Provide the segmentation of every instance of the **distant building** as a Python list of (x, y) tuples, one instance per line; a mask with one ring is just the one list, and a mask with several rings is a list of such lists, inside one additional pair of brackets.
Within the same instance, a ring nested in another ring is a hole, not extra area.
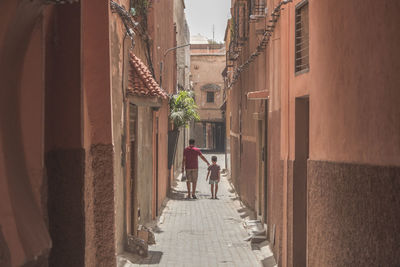
[(201, 35), (202, 34), (196, 34), (198, 35), (194, 35), (190, 37), (190, 43), (193, 44), (207, 44), (209, 43), (207, 38), (206, 37)]
[(191, 44), (191, 80), (195, 96), (197, 106), (198, 104), (201, 121), (193, 124), (191, 130), (191, 135), (196, 141), (196, 145), (201, 148), (208, 150), (217, 151), (221, 152), (225, 150), (225, 122), (222, 112), (220, 108), (223, 103), (223, 91), (224, 83), (221, 74), (225, 67), (225, 44)]

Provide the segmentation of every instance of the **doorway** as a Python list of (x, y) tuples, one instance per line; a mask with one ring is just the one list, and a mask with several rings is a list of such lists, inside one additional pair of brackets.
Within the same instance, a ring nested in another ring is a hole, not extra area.
[(263, 200), (264, 209), (263, 219), (265, 223), (267, 222), (268, 206), (268, 132), (269, 128), (268, 127), (269, 105), (268, 100), (265, 100), (265, 113), (263, 135), (263, 140), (262, 145), (263, 143), (262, 152), (262, 159), (264, 164), (263, 179), (263, 191), (264, 189)]
[(209, 122), (204, 121), (200, 122), (194, 123), (194, 127), (191, 131), (191, 137), (195, 139), (198, 147), (204, 151), (220, 153), (224, 153), (226, 148), (225, 136), (226, 134), (226, 127), (224, 122)]
[(156, 188), (155, 205), (155, 216), (158, 216), (159, 214), (159, 118), (156, 114), (156, 121), (155, 119), (156, 124), (155, 129), (155, 166), (155, 178)]
[(215, 142), (214, 140), (215, 148), (216, 152), (224, 152), (225, 150), (225, 124), (223, 123), (216, 123), (215, 126)]
[(306, 256), (307, 246), (307, 161), (309, 157), (309, 97), (303, 97), (295, 99), (295, 159), (293, 169), (293, 266), (298, 266), (300, 267), (307, 266)]
[(136, 165), (137, 129), (137, 106), (133, 104), (129, 104), (128, 113), (128, 123), (129, 127), (127, 149), (127, 159), (126, 178), (127, 176), (126, 185), (126, 215), (127, 235), (135, 235), (136, 233), (135, 229), (137, 229), (136, 224), (138, 217), (135, 211), (136, 210), (135, 206), (136, 202), (135, 200), (136, 194), (135, 192), (136, 188)]

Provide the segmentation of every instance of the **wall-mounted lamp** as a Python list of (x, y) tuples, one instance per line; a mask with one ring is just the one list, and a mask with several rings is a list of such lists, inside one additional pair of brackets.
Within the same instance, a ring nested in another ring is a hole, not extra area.
[(170, 52), (174, 50), (188, 46), (190, 46), (190, 42), (189, 44), (182, 45), (170, 48), (166, 50), (163, 56), (163, 60), (160, 63), (160, 80), (159, 82), (161, 88), (162, 85), (163, 68), (163, 65), (166, 55)]

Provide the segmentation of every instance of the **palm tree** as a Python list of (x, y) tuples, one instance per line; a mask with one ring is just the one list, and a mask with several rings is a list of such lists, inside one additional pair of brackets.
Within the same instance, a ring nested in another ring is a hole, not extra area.
[(193, 92), (184, 91), (180, 91), (179, 94), (173, 95), (170, 99), (170, 119), (174, 125), (174, 130), (168, 132), (168, 168), (170, 169), (173, 163), (175, 156), (176, 150), (179, 134), (179, 129), (182, 127), (188, 127), (191, 121), (199, 121), (200, 119), (195, 101), (193, 97)]
[(178, 95), (173, 95), (170, 99), (170, 120), (174, 123), (175, 129), (179, 129), (181, 127), (188, 127), (191, 121), (196, 121), (200, 120), (195, 101), (193, 97), (193, 92), (181, 91)]

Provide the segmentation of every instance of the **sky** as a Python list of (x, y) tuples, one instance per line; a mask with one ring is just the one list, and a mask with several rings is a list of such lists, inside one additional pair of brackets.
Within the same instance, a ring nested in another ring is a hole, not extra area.
[(231, 0), (185, 0), (186, 10), (185, 8), (186, 18), (188, 22), (191, 35), (195, 35), (200, 34), (208, 38), (208, 39), (212, 39), (213, 31), (213, 23), (215, 26), (215, 40), (219, 42), (223, 42), (226, 27), (228, 18), (230, 18), (230, 8)]

